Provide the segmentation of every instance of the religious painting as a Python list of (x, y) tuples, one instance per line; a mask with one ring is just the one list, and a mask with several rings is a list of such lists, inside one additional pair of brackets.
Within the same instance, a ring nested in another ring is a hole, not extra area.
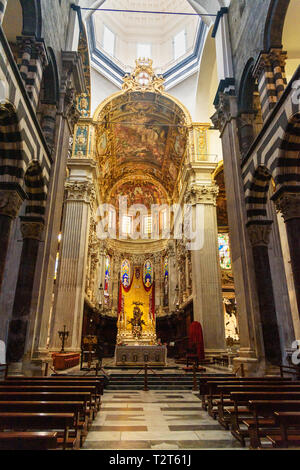
[(107, 145), (107, 137), (106, 132), (104, 132), (99, 136), (97, 144), (97, 148), (99, 156), (103, 156), (105, 153)]
[(146, 260), (144, 264), (143, 278), (144, 284), (146, 287), (150, 287), (152, 285), (153, 281), (153, 271), (152, 264), (150, 260)]
[(133, 121), (130, 125), (119, 123), (114, 126), (115, 148), (115, 153), (117, 157), (118, 164), (127, 163), (130, 156), (130, 162), (146, 162), (161, 168), (164, 160), (168, 130), (168, 126), (163, 126), (157, 121), (142, 117), (135, 116)]
[(231, 269), (231, 257), (230, 253), (229, 236), (228, 234), (219, 234), (218, 237), (219, 250), (220, 264), (222, 269), (227, 269), (227, 270)]
[(123, 261), (121, 267), (121, 281), (124, 287), (128, 287), (130, 284), (130, 264), (128, 260), (127, 259)]
[(151, 209), (151, 205), (156, 204), (164, 204), (167, 202), (162, 190), (159, 186), (151, 182), (147, 181), (127, 181), (115, 187), (111, 195), (110, 202), (112, 204), (116, 207), (119, 207), (119, 197), (127, 197), (127, 204), (128, 208), (135, 204), (143, 204), (149, 209)]

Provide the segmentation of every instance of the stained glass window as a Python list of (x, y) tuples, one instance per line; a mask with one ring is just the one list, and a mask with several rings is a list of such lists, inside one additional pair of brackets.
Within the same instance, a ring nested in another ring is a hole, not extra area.
[(104, 291), (104, 295), (109, 296), (109, 289), (110, 271), (110, 257), (108, 256), (106, 256), (105, 263), (105, 274)]
[(121, 281), (124, 287), (128, 287), (130, 283), (130, 264), (128, 260), (124, 260), (122, 263), (121, 268)]
[(146, 287), (150, 287), (152, 285), (153, 281), (153, 271), (152, 264), (150, 260), (146, 260), (144, 264), (144, 268), (143, 277), (144, 283)]
[(231, 258), (229, 242), (229, 235), (227, 234), (219, 234), (218, 236), (219, 252), (220, 260), (220, 264), (222, 269), (231, 269)]

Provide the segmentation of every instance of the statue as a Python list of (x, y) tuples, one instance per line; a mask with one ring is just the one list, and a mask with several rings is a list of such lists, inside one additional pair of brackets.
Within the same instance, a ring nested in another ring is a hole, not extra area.
[(133, 318), (128, 321), (132, 326), (132, 332), (133, 336), (137, 339), (141, 338), (142, 334), (142, 325), (145, 325), (144, 319), (143, 321), (142, 318), (143, 313), (138, 305), (142, 305), (138, 302), (134, 302), (135, 308), (134, 306), (133, 313)]

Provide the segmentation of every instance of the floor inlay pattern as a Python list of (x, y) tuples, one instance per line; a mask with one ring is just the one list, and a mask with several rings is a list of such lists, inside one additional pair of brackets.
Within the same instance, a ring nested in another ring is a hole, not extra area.
[(136, 392), (126, 391), (122, 394), (115, 391), (105, 391), (102, 400), (102, 407), (95, 420), (84, 444), (84, 449), (122, 450), (157, 449), (173, 450), (180, 449), (235, 449), (240, 448), (239, 444), (232, 436), (230, 432), (225, 430), (203, 410), (199, 398), (191, 391), (177, 391), (173, 393), (169, 391), (151, 391), (147, 392), (141, 391)]

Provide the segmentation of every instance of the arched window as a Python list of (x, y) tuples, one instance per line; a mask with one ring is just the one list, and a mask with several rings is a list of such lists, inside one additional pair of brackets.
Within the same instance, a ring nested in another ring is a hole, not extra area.
[(150, 287), (152, 285), (153, 281), (153, 269), (152, 264), (150, 260), (146, 260), (144, 264), (143, 277), (144, 284), (146, 287)]
[(105, 296), (109, 296), (109, 289), (110, 271), (110, 256), (107, 255), (105, 261), (105, 272), (104, 289), (104, 294)]
[(131, 279), (130, 272), (130, 264), (128, 260), (126, 259), (122, 262), (121, 269), (121, 281), (124, 287), (128, 287), (130, 283), (130, 277)]
[(231, 258), (229, 240), (229, 235), (227, 234), (219, 234), (218, 236), (219, 252), (221, 269), (231, 269)]

